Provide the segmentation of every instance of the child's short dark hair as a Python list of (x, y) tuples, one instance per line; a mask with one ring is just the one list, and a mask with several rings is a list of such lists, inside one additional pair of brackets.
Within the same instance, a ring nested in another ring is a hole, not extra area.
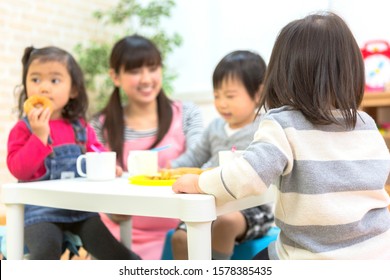
[(213, 85), (214, 89), (218, 89), (222, 83), (226, 79), (237, 79), (241, 81), (245, 87), (249, 94), (252, 99), (256, 99), (255, 98), (264, 79), (266, 68), (266, 64), (262, 57), (258, 54), (250, 51), (242, 50), (238, 50), (232, 52), (227, 55), (219, 62), (214, 71), (213, 76)]
[(18, 106), (20, 119), (23, 115), (23, 102), (27, 99), (26, 84), (27, 75), (29, 67), (33, 61), (38, 60), (42, 62), (55, 61), (62, 63), (65, 65), (71, 78), (72, 88), (78, 94), (74, 99), (70, 99), (68, 103), (64, 108), (62, 112), (62, 117), (71, 121), (80, 118), (85, 118), (88, 107), (88, 98), (86, 90), (82, 71), (79, 65), (70, 53), (57, 47), (50, 46), (42, 48), (27, 47), (24, 52), (22, 59), (23, 68), (22, 81), (23, 86), (20, 93)]
[[(271, 55), (265, 80), (263, 92), (260, 104), (270, 109), (288, 105), (295, 109), (299, 110), (314, 124), (325, 124), (335, 123), (351, 128), (355, 126), (357, 117), (357, 110), (363, 98), (365, 81), (364, 72), (364, 65), (360, 49), (352, 33), (345, 22), (340, 17), (333, 13), (318, 13), (291, 22), (282, 29), (276, 41)], [(335, 109), (339, 109), (345, 121), (338, 120), (331, 111)]]

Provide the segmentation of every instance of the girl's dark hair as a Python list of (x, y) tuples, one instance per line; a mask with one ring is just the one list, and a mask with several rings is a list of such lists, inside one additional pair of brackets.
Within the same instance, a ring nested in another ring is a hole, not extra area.
[(26, 84), (27, 75), (29, 67), (33, 61), (37, 60), (41, 62), (47, 62), (54, 61), (62, 63), (65, 65), (71, 78), (71, 86), (73, 91), (77, 92), (77, 97), (69, 99), (69, 101), (63, 109), (62, 114), (62, 118), (72, 121), (81, 118), (85, 119), (88, 106), (88, 98), (84, 82), (83, 73), (80, 67), (71, 54), (64, 50), (53, 46), (41, 48), (27, 47), (24, 52), (22, 59), (23, 70), (22, 77), (22, 88), (20, 92), (18, 105), (19, 113), (19, 118), (23, 118), (23, 105), (25, 100), (27, 99)]
[(238, 50), (230, 53), (224, 57), (218, 64), (215, 69), (213, 75), (213, 86), (215, 90), (221, 87), (222, 83), (225, 79), (237, 79), (241, 81), (245, 87), (249, 94), (252, 99), (254, 100), (264, 79), (266, 68), (266, 64), (262, 57), (254, 52), (242, 50)]
[[(117, 75), (122, 70), (127, 71), (144, 66), (162, 66), (162, 60), (161, 53), (153, 42), (146, 38), (138, 35), (131, 35), (123, 38), (116, 43), (112, 50), (110, 58), (110, 68), (114, 70)], [(115, 87), (109, 100), (107, 105), (101, 112), (105, 117), (103, 128), (107, 133), (107, 141), (111, 149), (116, 152), (120, 163), (123, 167), (123, 149), (125, 124), (123, 116), (123, 110), (119, 88)], [(150, 148), (155, 147), (163, 138), (168, 131), (171, 123), (173, 114), (171, 106), (172, 101), (168, 98), (162, 88), (157, 96), (158, 124), (157, 138)]]
[[(333, 13), (318, 13), (306, 17), (302, 19), (293, 21), (285, 26), (281, 31), (275, 43), (270, 59), (260, 102), (260, 106), (270, 109), (286, 105), (301, 111), (309, 121), (315, 124), (325, 125), (333, 123), (346, 126), (349, 130), (355, 127), (357, 118), (357, 110), (363, 98), (365, 82), (364, 71), (364, 65), (361, 52), (352, 33), (345, 22), (340, 17)], [(337, 120), (332, 113), (332, 109), (339, 109), (342, 114), (344, 121)]]

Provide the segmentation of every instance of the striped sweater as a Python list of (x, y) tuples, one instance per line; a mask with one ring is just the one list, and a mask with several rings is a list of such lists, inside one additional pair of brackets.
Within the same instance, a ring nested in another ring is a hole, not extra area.
[[(298, 111), (283, 107), (269, 111), (263, 118), (251, 144), (242, 157), (227, 165), (204, 173), (200, 176), (199, 185), (203, 192), (215, 195), (218, 204), (254, 194), (262, 194), (272, 183), (277, 186), (275, 221), (281, 232), (276, 242), (272, 243), (268, 248), (270, 259), (390, 259), (390, 214), (387, 207), (390, 203), (389, 197), (383, 187), (390, 172), (390, 157), (388, 149), (372, 118), (364, 112), (359, 112), (356, 128), (348, 131), (337, 125), (313, 125)], [(340, 112), (335, 111), (334, 115), (341, 118)]]

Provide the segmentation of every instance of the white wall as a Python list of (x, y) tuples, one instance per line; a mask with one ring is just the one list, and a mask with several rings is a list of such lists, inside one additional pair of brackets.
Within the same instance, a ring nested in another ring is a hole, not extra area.
[(274, 41), (281, 28), (292, 20), (299, 18), (316, 11), (329, 9), (337, 13), (344, 18), (354, 33), (359, 45), (363, 45), (365, 41), (376, 39), (384, 39), (390, 41), (390, 18), (386, 3), (389, 0), (275, 0), (269, 1), (255, 0), (177, 0), (175, 9), (172, 14), (172, 18), (165, 23), (168, 31), (177, 32), (183, 36), (183, 45), (174, 52), (166, 62), (172, 68), (180, 74), (174, 84), (175, 92), (174, 96), (181, 99), (191, 99), (200, 103), (212, 100), (212, 90), (211, 77), (215, 66), (222, 57), (229, 52), (238, 49), (247, 49), (257, 51), (268, 62)]
[(366, 41), (377, 39), (383, 39), (390, 42), (390, 17), (389, 0), (329, 0), (332, 9), (345, 19), (354, 34), (356, 39), (360, 46), (363, 46)]

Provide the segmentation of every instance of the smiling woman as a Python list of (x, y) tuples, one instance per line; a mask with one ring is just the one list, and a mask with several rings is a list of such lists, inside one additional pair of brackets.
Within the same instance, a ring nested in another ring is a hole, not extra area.
[[(115, 87), (106, 106), (91, 122), (100, 140), (111, 150), (117, 152), (118, 162), (131, 173), (134, 171), (132, 158), (138, 151), (155, 149), (159, 150), (158, 155), (158, 164), (160, 168), (166, 166), (168, 162), (194, 146), (198, 140), (202, 131), (202, 119), (200, 111), (193, 103), (172, 100), (168, 97), (163, 89), (162, 58), (160, 51), (154, 43), (148, 38), (135, 34), (130, 36), (126, 36), (116, 42), (112, 49), (110, 57), (110, 76)], [(178, 224), (178, 219), (168, 219), (133, 216), (132, 247), (143, 259), (156, 259), (160, 258), (166, 232)], [(128, 217), (102, 214), (102, 219), (114, 235), (119, 239), (119, 221)]]

